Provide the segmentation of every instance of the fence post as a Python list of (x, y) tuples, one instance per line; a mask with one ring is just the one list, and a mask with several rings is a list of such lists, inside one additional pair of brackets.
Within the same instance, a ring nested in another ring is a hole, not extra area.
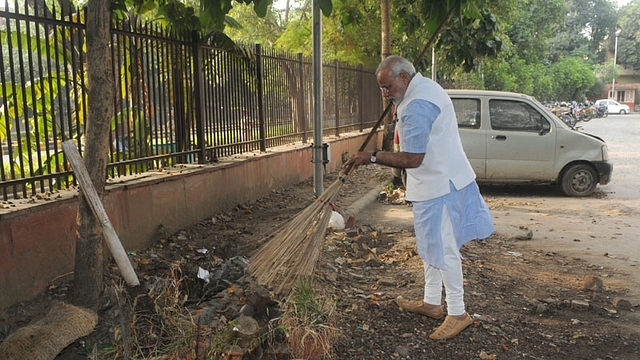
[(298, 53), (298, 58), (299, 78), (298, 85), (299, 89), (298, 94), (299, 94), (298, 107), (298, 117), (299, 127), (302, 133), (302, 143), (307, 143), (308, 141), (307, 133), (308, 129), (308, 123), (306, 120), (306, 108), (305, 104), (306, 100), (305, 94), (304, 63), (303, 53)]
[(262, 48), (260, 44), (255, 44), (256, 62), (256, 67), (257, 89), (258, 103), (257, 101), (258, 111), (259, 132), (260, 136), (260, 152), (266, 152), (266, 134), (265, 121), (264, 98), (264, 78), (263, 67)]
[(358, 93), (358, 118), (360, 127), (359, 129), (361, 133), (364, 128), (363, 124), (364, 120), (364, 113), (363, 115), (364, 108), (363, 103), (364, 99), (363, 92), (364, 87), (363, 83), (364, 81), (363, 70), (363, 65), (359, 63), (358, 68), (358, 73), (359, 81), (357, 81)]
[(196, 143), (191, 145), (197, 145), (198, 153), (198, 163), (203, 164), (205, 161), (205, 154), (206, 146), (205, 141), (204, 126), (202, 106), (204, 102), (202, 98), (204, 93), (202, 78), (203, 74), (202, 67), (202, 56), (198, 31), (192, 31), (192, 47), (194, 63), (193, 69), (194, 92), (193, 96), (194, 102), (194, 111), (196, 130)]
[(334, 61), (335, 68), (334, 77), (335, 90), (334, 88), (335, 96), (334, 94), (335, 102), (335, 135), (338, 136), (340, 135), (340, 131), (339, 110), (339, 98), (340, 100), (339, 93), (339, 63), (336, 58)]

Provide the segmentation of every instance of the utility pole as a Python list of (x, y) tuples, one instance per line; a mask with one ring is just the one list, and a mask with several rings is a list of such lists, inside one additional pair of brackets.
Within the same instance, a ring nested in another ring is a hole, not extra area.
[(613, 60), (614, 70), (611, 92), (611, 97), (615, 100), (617, 100), (615, 95), (615, 80), (616, 72), (615, 74), (616, 67), (617, 57), (618, 37), (621, 32), (621, 29), (618, 29), (615, 33), (615, 37), (614, 56)]

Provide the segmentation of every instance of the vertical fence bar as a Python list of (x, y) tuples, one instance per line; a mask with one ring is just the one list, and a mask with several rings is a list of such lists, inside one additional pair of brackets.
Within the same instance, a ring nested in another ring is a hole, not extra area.
[[(147, 126), (149, 134), (148, 145), (149, 156), (155, 156), (161, 153), (162, 148), (158, 140), (158, 115), (156, 109), (157, 105), (157, 87), (158, 81), (156, 75), (156, 67), (158, 63), (155, 57), (155, 42), (148, 38), (144, 40), (143, 52), (144, 68), (146, 71), (145, 81), (147, 105), (145, 109)], [(150, 35), (154, 34), (153, 27), (149, 24), (145, 24), (145, 32)], [(161, 162), (155, 161), (155, 167), (162, 167)]]
[[(58, 126), (58, 121), (62, 126), (63, 122), (63, 108), (56, 108), (56, 97), (60, 97), (60, 94), (54, 94), (53, 88), (58, 89), (59, 76), (53, 73), (54, 66), (52, 63), (52, 56), (51, 43), (46, 41), (45, 46), (45, 50), (48, 86), (49, 91), (45, 93), (48, 98), (48, 102), (52, 109), (53, 113), (51, 131), (51, 140), (54, 154), (56, 154), (55, 165), (55, 169), (50, 170), (59, 173), (63, 172), (67, 167), (66, 162), (61, 160), (57, 154), (62, 152), (62, 148), (59, 145), (58, 140), (63, 138), (64, 133)], [(66, 185), (68, 179), (61, 177), (57, 177), (57, 188), (59, 189)], [(47, 37), (51, 36), (51, 31), (55, 31), (55, 27), (51, 26), (45, 26), (44, 28)]]
[[(13, 166), (11, 166), (12, 162), (11, 158), (12, 144), (11, 140), (12, 136), (11, 131), (7, 131), (6, 138), (6, 152), (9, 154), (7, 158), (7, 163), (9, 170), (9, 174), (5, 170), (5, 162), (4, 158), (5, 156), (4, 143), (0, 145), (0, 180), (5, 181), (11, 178)], [(0, 37), (0, 64), (2, 64), (2, 70), (0, 73), (0, 81), (2, 81), (1, 88), (3, 96), (1, 98), (3, 109), (8, 109), (8, 105), (7, 92), (6, 80), (4, 68), (4, 57), (5, 59), (3, 37)], [(9, 116), (4, 116), (4, 126), (6, 130), (11, 128)], [(8, 195), (6, 188), (2, 188), (2, 196), (3, 200), (8, 200)], [(7, 19), (5, 18), (5, 23), (8, 23)]]
[(363, 104), (364, 98), (363, 92), (364, 84), (363, 86), (364, 81), (363, 68), (361, 64), (358, 67), (357, 85), (358, 89), (358, 116), (359, 130), (361, 133), (364, 129), (363, 122), (364, 124), (364, 108)]
[(203, 73), (202, 68), (202, 55), (199, 44), (200, 41), (199, 36), (197, 31), (193, 31), (192, 34), (193, 69), (194, 93), (193, 92), (194, 107), (194, 113), (196, 129), (196, 140), (199, 157), (198, 162), (200, 164), (204, 163), (206, 146), (205, 145), (205, 135), (202, 113), (202, 105), (204, 102), (202, 98), (204, 95), (203, 87), (201, 79)]
[[(77, 72), (81, 72), (82, 64), (78, 64), (77, 57), (74, 51), (64, 48), (65, 56), (64, 64), (71, 63), (70, 70), (65, 71), (65, 74), (70, 72), (71, 79), (66, 79), (70, 84), (71, 82), (72, 90), (69, 94), (74, 98), (68, 100), (69, 104), (69, 123), (75, 125), (75, 132), (79, 151), (83, 151), (84, 146), (83, 144), (84, 140), (83, 135), (85, 133), (86, 125), (80, 126), (80, 122), (73, 123), (73, 117), (71, 114), (71, 108), (76, 110), (76, 119), (79, 115), (77, 112), (82, 111), (84, 112), (81, 117), (86, 120), (86, 112), (83, 111), (86, 109), (86, 102), (83, 95), (84, 84), (83, 82), (84, 78), (79, 76)], [(76, 31), (81, 31), (74, 28), (68, 29), (70, 42), (72, 45), (74, 39), (79, 39), (81, 37), (75, 37)], [(71, 107), (71, 102), (73, 99), (73, 107)], [(66, 53), (71, 53), (69, 58)], [(68, 99), (70, 96), (66, 95)], [(80, 44), (79, 40), (77, 43)]]
[(308, 130), (306, 117), (305, 104), (305, 88), (304, 65), (304, 58), (302, 53), (298, 53), (297, 58), (298, 64), (298, 79), (297, 83), (298, 93), (298, 120), (299, 128), (302, 134), (302, 143), (306, 144), (308, 142), (307, 131)]
[[(20, 115), (19, 117), (17, 112), (15, 118), (17, 131), (16, 132), (17, 147), (20, 167), (20, 177), (23, 178), (26, 176), (25, 169), (25, 157), (31, 158), (30, 148), (24, 149), (22, 145), (24, 139), (28, 145), (30, 142), (30, 138), (28, 135), (27, 127), (28, 125), (26, 121), (24, 123), (24, 129), (21, 130)], [(18, 107), (18, 104), (22, 104), (22, 114), (28, 114), (28, 109), (26, 109), (26, 94), (24, 72), (24, 60), (21, 55), (18, 59), (18, 65), (20, 77), (20, 81), (19, 84), (20, 90), (13, 93), (22, 94), (21, 99), (15, 98), (16, 102), (14, 106)], [(18, 49), (22, 49), (22, 42), (20, 21), (16, 20), (15, 31), (17, 34), (17, 44)], [(22, 196), (27, 197), (27, 187), (22, 185)], [(29, 160), (28, 164), (31, 169), (31, 163)], [(17, 90), (15, 85), (13, 91)]]
[[(162, 116), (161, 128), (164, 134), (163, 141), (167, 144), (169, 153), (175, 154), (177, 150), (177, 142), (174, 129), (175, 129), (175, 119), (173, 115), (173, 110), (171, 106), (172, 92), (171, 94), (172, 74), (172, 60), (170, 46), (167, 42), (161, 42), (159, 52), (159, 56), (162, 61), (162, 69), (159, 69), (160, 74), (165, 74), (162, 78), (162, 83), (163, 83), (161, 96), (162, 100), (161, 110), (163, 115)], [(159, 32), (162, 37), (168, 37), (169, 35), (165, 29), (160, 29)], [(175, 155), (171, 159), (171, 163), (174, 164), (177, 162)]]
[(195, 158), (200, 154), (197, 152), (193, 152), (197, 135), (197, 126), (195, 123), (196, 114), (194, 110), (195, 104), (195, 93), (199, 90), (195, 87), (194, 78), (194, 59), (191, 55), (190, 57), (191, 51), (189, 51), (191, 34), (187, 33), (184, 33), (184, 51), (181, 52), (184, 65), (183, 70), (185, 81), (182, 86), (188, 91), (185, 91), (186, 107), (188, 131), (187, 136), (189, 153), (187, 157), (189, 163), (195, 163)]
[[(208, 81), (202, 81), (204, 102), (201, 104), (205, 107), (203, 114), (206, 123), (205, 130), (206, 146), (213, 149), (208, 150), (208, 161), (213, 162), (217, 161), (217, 155), (215, 147), (216, 143), (216, 133), (217, 133), (214, 116), (215, 115), (213, 105), (215, 103), (214, 94), (214, 85), (211, 80)], [(213, 51), (207, 47), (203, 47), (200, 49), (203, 60), (202, 69), (204, 79), (213, 79), (212, 66), (212, 61)]]
[(257, 81), (258, 109), (259, 124), (260, 142), (260, 151), (265, 153), (266, 149), (266, 131), (265, 120), (264, 97), (264, 77), (263, 66), (262, 47), (260, 44), (256, 44), (255, 48), (256, 58), (256, 77)]
[[(32, 103), (30, 107), (27, 103), (24, 108), (31, 111), (30, 121), (27, 121), (28, 116), (26, 111), (24, 116), (25, 122), (25, 131), (29, 136), (27, 139), (29, 144), (34, 144), (28, 146), (29, 152), (29, 166), (30, 170), (29, 174), (32, 176), (39, 172), (41, 173), (43, 164), (42, 157), (42, 145), (40, 139), (40, 115), (37, 109), (38, 96), (36, 96), (37, 76), (34, 70), (34, 64), (33, 51), (27, 51), (27, 62), (26, 67), (28, 90), (31, 93)], [(25, 21), (26, 45), (28, 49), (33, 49), (30, 21)], [(39, 182), (41, 192), (44, 192), (44, 181), (34, 181), (31, 185), (31, 195), (35, 195), (37, 186)], [(23, 90), (27, 91), (26, 86)], [(34, 160), (36, 163), (34, 167)]]
[[(143, 94), (142, 81), (142, 70), (139, 63), (140, 49), (140, 45), (141, 39), (132, 35), (130, 38), (130, 49), (129, 53), (130, 59), (130, 68), (132, 72), (129, 83), (130, 89), (129, 88), (130, 100), (131, 126), (135, 135), (130, 137), (129, 148), (133, 153), (133, 157), (144, 157), (143, 151), (145, 147), (145, 137), (143, 120), (140, 113), (141, 111)], [(134, 24), (134, 34), (142, 33), (143, 27), (139, 18), (136, 18)], [(136, 163), (136, 172), (144, 172), (147, 168), (143, 163)]]
[[(115, 137), (114, 135), (118, 130), (116, 118), (118, 118), (118, 100), (120, 97), (119, 86), (120, 82), (119, 61), (119, 47), (118, 36), (112, 31), (117, 29), (120, 24), (118, 20), (112, 20), (111, 25), (111, 31), (109, 47), (111, 52), (111, 57), (112, 61), (111, 66), (111, 70), (114, 80), (114, 95), (112, 101), (114, 120), (111, 125), (109, 133), (109, 163), (116, 163), (120, 161), (119, 154), (115, 151), (112, 145)], [(116, 166), (107, 166), (107, 174), (113, 178), (120, 175)]]
[[(43, 156), (45, 161), (39, 161), (40, 174), (51, 173), (52, 159), (51, 152), (50, 154), (51, 147), (49, 133), (50, 135), (50, 127), (47, 121), (47, 117), (45, 114), (47, 107), (45, 94), (49, 91), (46, 88), (46, 73), (43, 64), (42, 48), (38, 46), (36, 53), (37, 80), (39, 94), (41, 94), (38, 99), (34, 99), (35, 112), (39, 112), (40, 114), (42, 124), (41, 127), (42, 131), (38, 130), (37, 137), (42, 140), (39, 143), (39, 150), (44, 152)], [(41, 192), (45, 192), (45, 189), (52, 191), (54, 182), (50, 178), (46, 180), (42, 179), (40, 188)], [(40, 27), (36, 26), (35, 29), (35, 38), (40, 39), (41, 38)], [(36, 44), (39, 42), (36, 39)]]
[(335, 115), (335, 136), (340, 136), (340, 126), (339, 105), (339, 101), (340, 97), (339, 90), (339, 63), (336, 58), (334, 61), (335, 72), (334, 70), (334, 92), (335, 102), (334, 106), (335, 110), (334, 109)]

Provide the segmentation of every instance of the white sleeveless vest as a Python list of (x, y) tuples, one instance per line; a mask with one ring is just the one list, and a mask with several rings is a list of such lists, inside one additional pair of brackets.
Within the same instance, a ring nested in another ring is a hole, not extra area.
[(421, 201), (433, 199), (450, 193), (450, 181), (459, 190), (472, 182), (475, 178), (475, 174), (464, 152), (458, 131), (457, 122), (452, 102), (444, 90), (435, 82), (417, 72), (408, 85), (406, 93), (397, 108), (398, 122), (398, 132), (400, 139), (400, 151), (403, 151), (403, 123), (402, 119), (406, 106), (414, 100), (425, 100), (434, 104), (440, 109), (440, 113), (433, 125), (428, 142), (425, 146), (425, 154), (422, 164), (417, 168), (406, 169), (407, 174), (406, 197), (407, 201)]

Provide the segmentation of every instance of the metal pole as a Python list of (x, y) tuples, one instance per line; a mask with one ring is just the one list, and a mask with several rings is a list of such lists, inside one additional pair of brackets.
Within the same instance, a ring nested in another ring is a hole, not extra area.
[(322, 105), (322, 25), (321, 13), (318, 0), (313, 0), (312, 23), (313, 21), (312, 34), (312, 42), (313, 54), (312, 58), (313, 72), (313, 95), (314, 107), (313, 111), (314, 117), (313, 136), (314, 134), (313, 147), (314, 181), (314, 188), (316, 196), (320, 196), (323, 192), (322, 133), (323, 118)]
[(435, 45), (432, 49), (432, 71), (431, 78), (433, 81), (437, 81), (436, 76), (436, 58)]
[(614, 54), (614, 59), (613, 63), (614, 67), (614, 71), (612, 83), (611, 94), (611, 99), (612, 97), (615, 101), (616, 100), (615, 91), (615, 72), (617, 59), (617, 55), (618, 37), (622, 29), (618, 29), (615, 34), (616, 35), (615, 39)]

